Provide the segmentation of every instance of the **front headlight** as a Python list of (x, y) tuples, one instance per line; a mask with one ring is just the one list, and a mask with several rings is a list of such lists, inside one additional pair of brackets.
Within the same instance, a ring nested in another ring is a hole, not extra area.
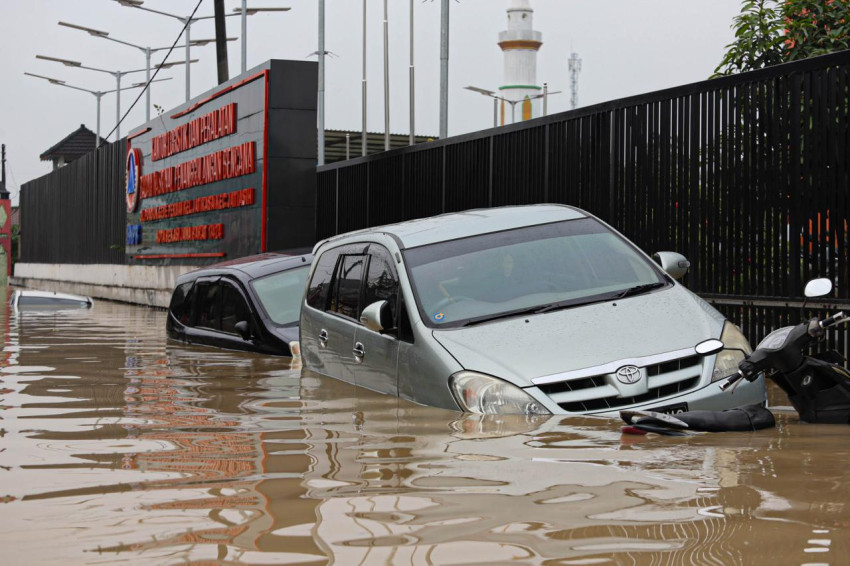
[(752, 349), (746, 338), (736, 326), (727, 320), (720, 338), (724, 345), (724, 349), (717, 354), (712, 377), (712, 382), (722, 379), (737, 372), (739, 363), (744, 360), (745, 355), (752, 353)]
[(550, 411), (520, 388), (505, 381), (487, 375), (469, 371), (460, 371), (450, 377), (449, 382), (451, 390), (460, 407), (467, 412), (482, 414), (507, 414), (550, 415)]

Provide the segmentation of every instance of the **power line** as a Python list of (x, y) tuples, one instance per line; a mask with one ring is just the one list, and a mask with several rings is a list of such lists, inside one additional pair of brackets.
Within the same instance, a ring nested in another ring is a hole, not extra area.
[(167, 52), (161, 63), (157, 67), (155, 71), (137, 97), (123, 115), (116, 125), (99, 143), (98, 147), (102, 146), (105, 140), (116, 131), (139, 101), (144, 93), (149, 89), (150, 85), (154, 80), (164, 64), (181, 38), (203, 2), (203, 0), (199, 0), (191, 15), (187, 18), (182, 29), (172, 45)]

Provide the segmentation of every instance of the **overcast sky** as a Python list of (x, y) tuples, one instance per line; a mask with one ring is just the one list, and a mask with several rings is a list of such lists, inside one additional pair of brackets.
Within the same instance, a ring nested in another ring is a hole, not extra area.
[[(96, 129), (95, 96), (22, 75), (26, 71), (63, 80), (69, 84), (99, 91), (114, 88), (115, 79), (109, 75), (35, 59), (40, 54), (79, 61), (88, 66), (114, 70), (144, 69), (145, 61), (143, 52), (57, 25), (60, 20), (109, 32), (111, 37), (155, 48), (173, 44), (182, 26), (177, 20), (122, 6), (112, 0), (3, 0), (4, 12), (0, 21), (0, 141), (7, 146), (9, 187), (16, 202), (19, 185), (51, 171), (49, 162), (39, 162), (39, 155), (81, 125)], [(565, 93), (550, 97), (550, 114), (569, 109), (568, 57), (572, 48), (584, 61), (579, 83), (579, 102), (582, 106), (706, 79), (713, 71), (733, 37), (730, 26), (742, 0), (532, 0), (536, 29), (542, 32), (544, 44), (538, 55), (538, 81)], [(468, 84), (493, 90), (502, 84), (503, 56), (497, 44), (497, 32), (506, 29), (508, 0), (453, 0), (451, 4), (449, 135), (456, 135), (492, 126), (492, 103), (482, 96), (462, 89)], [(326, 0), (326, 48), (339, 56), (327, 60), (326, 89), (326, 128), (359, 130), (362, 33), (362, 0)], [(249, 6), (292, 6), (289, 12), (254, 15), (248, 19), (248, 68), (272, 58), (302, 60), (318, 48), (317, 0), (249, 0)], [(415, 0), (416, 133), (435, 136), (439, 131), (440, 0)], [(391, 130), (399, 134), (408, 132), (409, 0), (389, 0), (390, 26)], [(368, 40), (369, 131), (383, 131), (383, 1), (368, 0)], [(193, 48), (192, 96), (214, 87), (216, 80), (215, 46)], [(184, 102), (184, 72), (178, 67), (159, 73), (173, 80), (153, 85), (151, 101), (167, 109)], [(190, 14), (198, 0), (146, 0), (145, 6), (182, 15)], [(103, 136), (115, 126), (115, 95), (103, 97), (100, 130)], [(144, 122), (143, 97), (122, 125), (122, 136)], [(191, 39), (214, 38), (212, 19), (194, 24)], [(240, 72), (240, 41), (229, 43), (230, 76)], [(228, 36), (240, 35), (239, 17), (227, 18)], [(139, 91), (122, 91), (122, 115)], [(213, 0), (203, 0), (198, 15), (212, 15)], [(124, 84), (144, 80), (144, 72), (123, 77)], [(168, 60), (182, 60), (186, 54), (180, 45)], [(227, 12), (241, 5), (240, 0), (225, 0)], [(153, 57), (160, 62), (165, 51)]]

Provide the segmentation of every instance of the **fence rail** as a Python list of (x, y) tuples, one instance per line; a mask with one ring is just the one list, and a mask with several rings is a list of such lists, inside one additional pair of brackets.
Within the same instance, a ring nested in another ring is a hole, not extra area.
[(850, 304), (850, 273), (848, 269), (848, 230), (850, 175), (850, 50), (839, 53), (596, 105), (521, 123), (324, 166), (318, 169), (319, 239), (350, 230), (470, 208), (548, 202), (576, 205), (604, 219), (647, 251), (676, 250), (688, 256), (693, 266), (683, 282), (694, 292), (741, 302), (739, 307), (721, 307), (757, 340), (756, 329), (790, 318), (789, 310), (747, 304), (747, 296), (781, 300), (801, 297), (804, 281), (817, 276), (830, 277), (837, 285), (835, 304)]

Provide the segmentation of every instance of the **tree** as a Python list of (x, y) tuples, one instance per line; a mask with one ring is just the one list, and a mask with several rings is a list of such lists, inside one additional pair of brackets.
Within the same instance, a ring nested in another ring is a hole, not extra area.
[(714, 77), (753, 70), (850, 48), (850, 0), (746, 0), (743, 4), (740, 14), (734, 18), (735, 41), (727, 46), (727, 51), (722, 61), (715, 70)]
[(850, 49), (850, 0), (786, 0), (783, 5), (783, 15), (785, 22), (785, 40), (783, 46), (784, 61), (792, 61), (829, 53), (840, 50)]

